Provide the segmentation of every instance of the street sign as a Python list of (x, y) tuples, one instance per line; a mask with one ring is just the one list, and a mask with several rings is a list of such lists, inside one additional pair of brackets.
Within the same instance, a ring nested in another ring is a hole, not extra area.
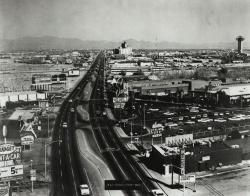
[(0, 169), (0, 177), (2, 181), (2, 178), (10, 177), (15, 176), (23, 175), (23, 165), (12, 165), (14, 166), (2, 167)]
[(30, 176), (31, 178), (30, 177), (31, 181), (36, 181), (36, 170), (32, 169), (31, 171), (30, 169)]
[(0, 187), (0, 196), (9, 196), (9, 186), (6, 184), (1, 184)]
[(142, 182), (140, 181), (124, 180), (126, 181), (112, 180), (105, 180), (105, 190), (141, 190), (142, 188)]
[(4, 161), (15, 160), (21, 160), (21, 150), (22, 152), (21, 146), (17, 146), (11, 145), (13, 146), (6, 146), (6, 148), (2, 147), (1, 146), (2, 150), (1, 148), (2, 152), (0, 154), (0, 162)]
[(186, 182), (184, 183), (195, 183), (196, 180), (195, 175), (181, 175), (180, 178), (180, 182), (182, 183)]

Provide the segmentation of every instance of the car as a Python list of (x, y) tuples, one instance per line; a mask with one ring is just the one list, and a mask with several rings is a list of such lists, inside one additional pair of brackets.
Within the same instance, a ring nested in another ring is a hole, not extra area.
[(195, 122), (190, 120), (189, 120), (184, 123), (186, 124), (195, 124)]
[(81, 195), (90, 195), (90, 190), (88, 185), (86, 184), (81, 184), (80, 187), (80, 191)]
[(219, 119), (214, 119), (214, 122), (225, 122), (228, 121), (222, 118), (217, 118)]
[(154, 189), (150, 191), (154, 194), (152, 195), (159, 196), (164, 196), (165, 195), (161, 189)]
[(212, 119), (206, 118), (202, 118), (197, 121), (199, 122), (205, 123), (213, 121)]
[(67, 128), (67, 123), (65, 121), (62, 125), (63, 128)]
[(70, 109), (71, 112), (75, 112), (75, 109), (73, 108)]
[(228, 118), (229, 121), (239, 121), (243, 120), (239, 117), (231, 117), (233, 118)]
[(72, 103), (72, 99), (69, 99), (69, 103)]

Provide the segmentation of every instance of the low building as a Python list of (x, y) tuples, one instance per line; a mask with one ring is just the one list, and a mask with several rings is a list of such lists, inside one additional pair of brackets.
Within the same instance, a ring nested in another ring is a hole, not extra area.
[(6, 103), (9, 102), (18, 102), (22, 101), (25, 102), (34, 101), (43, 100), (47, 99), (47, 93), (40, 93), (33, 91), (23, 91), (19, 92), (10, 92), (0, 93), (0, 107), (6, 107)]
[(222, 102), (223, 99), (224, 106), (225, 105), (231, 105), (239, 103), (241, 104), (250, 102), (250, 83), (237, 83), (235, 84), (231, 84), (227, 85), (227, 84), (215, 87), (208, 91), (212, 96), (216, 97), (216, 101), (218, 102)]
[[(215, 142), (211, 141), (209, 142), (198, 142), (190, 144), (185, 147), (185, 173), (205, 171), (208, 170), (215, 169), (218, 167), (234, 164), (240, 163), (242, 160), (242, 148), (236, 145), (230, 146), (220, 141)], [(161, 145), (152, 145), (152, 151), (150, 157), (154, 168), (159, 168), (160, 173), (164, 174), (165, 170), (164, 165), (168, 166), (174, 164), (174, 172), (180, 174), (181, 160), (180, 154), (182, 149), (179, 147), (169, 147), (165, 144)]]
[(128, 87), (129, 91), (138, 92), (142, 94), (143, 95), (166, 95), (173, 94), (179, 92), (183, 94), (187, 94), (189, 89), (189, 84), (187, 83), (182, 83), (182, 81), (180, 80), (154, 80), (156, 81), (148, 80), (143, 80), (139, 81), (132, 81), (128, 82)]

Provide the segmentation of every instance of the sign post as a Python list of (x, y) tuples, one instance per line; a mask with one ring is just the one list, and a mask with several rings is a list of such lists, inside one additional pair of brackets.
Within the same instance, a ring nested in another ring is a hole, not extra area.
[(31, 181), (36, 181), (36, 170), (32, 169), (30, 171), (30, 175)]

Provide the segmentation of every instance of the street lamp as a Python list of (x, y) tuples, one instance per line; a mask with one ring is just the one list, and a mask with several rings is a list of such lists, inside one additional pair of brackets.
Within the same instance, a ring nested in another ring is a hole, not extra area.
[(132, 125), (132, 120), (130, 125), (131, 125), (130, 135), (131, 137), (131, 141), (130, 141), (132, 145), (133, 141), (132, 143), (133, 130)]
[(145, 114), (145, 106), (147, 105), (147, 104), (142, 105), (144, 106), (143, 108), (144, 112), (144, 124), (143, 129), (147, 128), (146, 127), (146, 121), (145, 117), (146, 119)]
[(45, 178), (46, 180), (47, 172), (47, 166), (46, 161), (47, 161), (46, 157), (47, 147), (48, 146), (54, 143), (58, 142), (59, 144), (63, 141), (61, 140), (58, 140), (54, 141), (50, 142), (52, 143), (45, 144), (44, 148), (45, 146)]

